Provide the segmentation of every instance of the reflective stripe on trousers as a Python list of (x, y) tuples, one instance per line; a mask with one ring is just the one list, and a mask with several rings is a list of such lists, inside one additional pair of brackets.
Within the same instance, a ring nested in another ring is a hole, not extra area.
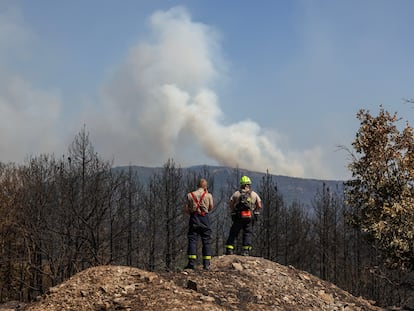
[(201, 236), (202, 247), (202, 251), (203, 259), (207, 260), (211, 259), (211, 237), (212, 231), (210, 227), (209, 219), (209, 215), (202, 216), (197, 214), (192, 214), (190, 217), (188, 235), (188, 245), (187, 254), (190, 256), (196, 256), (190, 259), (197, 259), (197, 251), (198, 237)]

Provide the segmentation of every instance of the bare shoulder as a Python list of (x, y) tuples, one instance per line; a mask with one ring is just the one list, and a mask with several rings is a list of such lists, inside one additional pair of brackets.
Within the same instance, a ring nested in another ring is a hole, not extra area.
[(253, 196), (259, 198), (260, 198), (258, 194), (254, 191), (251, 191), (251, 196)]
[(235, 191), (232, 195), (230, 199), (232, 200), (236, 199), (240, 196), (240, 192), (239, 191)]

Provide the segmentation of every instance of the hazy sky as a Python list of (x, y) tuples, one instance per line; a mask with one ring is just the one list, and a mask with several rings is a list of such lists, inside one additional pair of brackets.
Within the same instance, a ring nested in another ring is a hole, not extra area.
[(403, 98), (414, 98), (414, 42), (412, 38), (414, 1), (406, 0), (386, 1), (377, 0), (333, 1), (239, 1), (75, 0), (67, 1), (45, 0), (0, 0), (0, 161), (22, 163), (27, 156), (45, 153), (64, 154), (72, 140), (85, 124), (97, 152), (105, 159), (114, 161), (115, 165), (161, 166), (170, 157), (183, 166), (202, 164), (237, 166), (262, 172), (268, 169), (273, 174), (315, 178), (344, 179), (349, 177), (347, 152), (338, 149), (339, 145), (350, 147), (359, 125), (354, 115), (361, 107), (377, 114), (380, 105), (392, 112), (396, 111), (412, 124), (414, 113), (413, 107), (404, 103)]

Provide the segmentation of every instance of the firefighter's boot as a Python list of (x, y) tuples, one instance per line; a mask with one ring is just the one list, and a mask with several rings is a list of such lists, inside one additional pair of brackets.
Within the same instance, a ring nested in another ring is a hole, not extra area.
[(196, 256), (194, 256), (190, 255), (188, 260), (188, 264), (187, 265), (184, 269), (190, 269), (194, 270), (196, 267)]
[(203, 262), (203, 269), (206, 270), (210, 270), (210, 260), (208, 259), (204, 259)]
[(233, 255), (234, 253), (234, 246), (232, 245), (226, 245), (225, 248), (226, 246), (225, 253), (227, 255)]

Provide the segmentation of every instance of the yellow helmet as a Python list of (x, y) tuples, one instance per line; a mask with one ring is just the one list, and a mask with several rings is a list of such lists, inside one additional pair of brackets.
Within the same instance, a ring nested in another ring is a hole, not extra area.
[(251, 181), (249, 177), (247, 176), (242, 176), (240, 180), (240, 185), (242, 186), (246, 185), (250, 185), (251, 183)]

